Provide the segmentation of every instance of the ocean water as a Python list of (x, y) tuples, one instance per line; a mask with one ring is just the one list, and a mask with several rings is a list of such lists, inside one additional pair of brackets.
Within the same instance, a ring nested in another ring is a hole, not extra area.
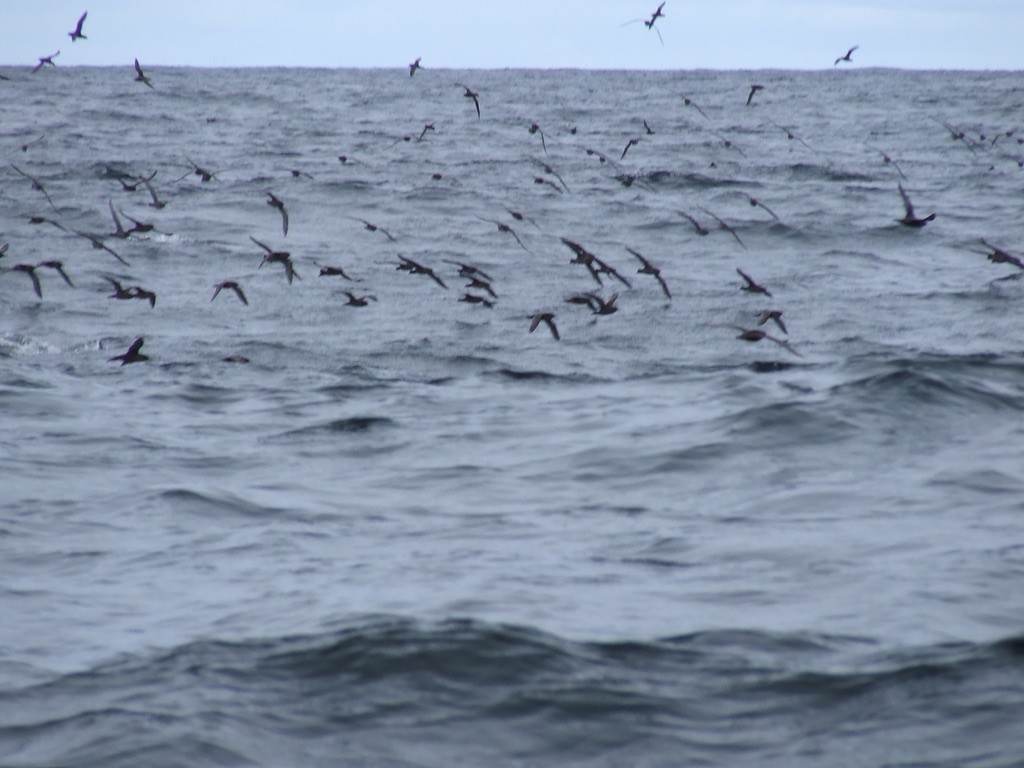
[[(58, 68), (34, 74), (6, 67), (0, 123), (0, 415), (0, 766), (542, 766), (1024, 766), (1024, 279), (1017, 265), (986, 261), (987, 244), (1024, 253), (1024, 90), (1019, 73), (861, 70), (725, 72), (219, 70), (152, 68), (150, 90), (127, 68)], [(155, 228), (116, 238), (110, 206)], [(562, 238), (581, 246), (623, 276), (589, 272)], [(111, 299), (113, 281), (154, 291), (156, 301)], [(495, 296), (465, 286), (459, 263), (485, 271)], [(292, 254), (293, 283), (254, 240)], [(590, 291), (619, 310), (605, 315), (567, 299)], [(905, 228), (901, 183), (928, 225)], [(122, 366), (116, 358), (139, 336), (149, 360)], [(59, 259), (73, 286), (50, 267), (37, 267), (41, 299), (24, 269)], [(440, 282), (398, 269), (401, 256), (433, 269)], [(153, 173), (154, 199), (120, 183)], [(629, 249), (661, 268), (670, 300)], [(560, 337), (530, 325), (537, 312), (553, 313)], [(740, 268), (772, 294), (743, 292)], [(742, 328), (770, 333), (756, 344), (737, 338)], [(126, 264), (75, 232), (98, 235)], [(787, 333), (758, 314), (781, 309)], [(285, 202), (288, 234), (267, 193)], [(345, 292), (377, 299), (351, 307)], [(333, 265), (354, 279), (318, 274)]]

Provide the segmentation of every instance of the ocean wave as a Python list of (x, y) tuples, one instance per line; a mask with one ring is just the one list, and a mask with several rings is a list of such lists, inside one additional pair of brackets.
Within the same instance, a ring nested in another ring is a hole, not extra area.
[[(459, 747), (492, 764), (548, 763), (629, 764), (836, 764), (852, 738), (872, 734), (858, 749), (865, 764), (878, 764), (885, 754), (908, 753), (935, 765), (971, 765), (979, 753), (968, 735), (975, 727), (1000, 740), (1005, 758), (1011, 745), (1024, 746), (1017, 724), (1024, 712), (1024, 636), (987, 643), (954, 643), (883, 652), (867, 638), (735, 630), (708, 631), (649, 641), (583, 642), (568, 640), (526, 627), (462, 620), (423, 623), (395, 617), (369, 617), (321, 634), (231, 642), (203, 640), (151, 655), (125, 657), (82, 672), (0, 692), (0, 756), (10, 765), (183, 765), (192, 759), (204, 764), (336, 764), (339, 748), (385, 756), (428, 740)], [(441, 755), (433, 750), (421, 765), (444, 765)], [(839, 663), (853, 652), (860, 661)]]

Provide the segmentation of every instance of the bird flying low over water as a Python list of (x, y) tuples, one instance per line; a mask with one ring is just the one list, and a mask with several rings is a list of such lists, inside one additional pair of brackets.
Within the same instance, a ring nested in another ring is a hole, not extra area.
[(291, 285), (294, 278), (299, 278), (299, 275), (295, 272), (290, 253), (281, 251), (275, 251), (271, 248), (250, 235), (250, 239), (258, 246), (266, 252), (258, 268), (260, 268), (266, 263), (280, 263), (285, 268), (287, 281)]
[(845, 55), (839, 57), (835, 60), (834, 65), (835, 66), (844, 61), (853, 63), (851, 58), (852, 53), (858, 49), (860, 45), (855, 45), (849, 49)]
[(422, 57), (417, 57), (409, 66), (409, 70), (410, 78), (414, 75), (417, 70), (422, 68), (420, 62)]
[(85, 35), (82, 32), (83, 25), (88, 13), (86, 10), (78, 20), (75, 30), (68, 33), (69, 36), (74, 43), (77, 39), (87, 39)]
[(747, 329), (737, 325), (732, 325), (731, 327), (741, 332), (736, 338), (750, 342), (757, 342), (764, 339), (768, 339), (783, 347), (791, 353), (797, 356), (802, 357), (801, 353), (794, 349), (787, 340), (777, 338), (764, 331), (757, 329)]
[(134, 61), (134, 66), (136, 73), (135, 81), (142, 82), (150, 88), (154, 88), (149, 78), (145, 74), (137, 58)]
[(553, 337), (556, 341), (561, 339), (557, 328), (554, 322), (555, 313), (545, 312), (538, 312), (531, 316), (531, 323), (528, 332), (533, 333), (542, 321), (548, 327)]
[(752, 84), (746, 101), (746, 105), (750, 106), (753, 98), (755, 94), (759, 91), (764, 89), (764, 86), (759, 84)]
[(27, 173), (12, 163), (11, 166), (15, 171), (30, 181), (32, 185), (33, 189), (42, 193), (54, 211), (60, 214), (46, 190), (40, 181)]
[(268, 198), (267, 203), (268, 205), (277, 209), (281, 213), (282, 221), (283, 235), (287, 237), (289, 224), (289, 218), (284, 203), (271, 192), (267, 191)]
[(373, 232), (377, 232), (378, 231), (385, 235), (391, 242), (398, 242), (387, 230), (364, 219), (357, 217), (346, 216), (345, 218), (349, 218), (351, 220), (361, 222), (366, 230)]
[(35, 271), (38, 265), (22, 264), (12, 266), (11, 271), (17, 271), (26, 273), (30, 278), (32, 282), (34, 292), (39, 299), (42, 299), (42, 295), (41, 284), (38, 276)]
[(215, 286), (215, 290), (211, 299), (211, 303), (215, 299), (222, 290), (227, 289), (233, 291), (244, 305), (248, 305), (247, 299), (240, 285), (235, 281), (228, 280), (230, 281), (224, 281)]
[(741, 290), (751, 293), (763, 294), (769, 297), (773, 296), (769, 290), (755, 282), (749, 275), (739, 268), (736, 268), (736, 272), (744, 279), (745, 285), (741, 286)]
[(408, 272), (411, 274), (419, 274), (424, 275), (430, 278), (442, 288), (447, 289), (448, 287), (443, 281), (432, 269), (418, 263), (399, 254), (400, 263), (395, 269)]
[(718, 224), (720, 229), (724, 230), (730, 233), (737, 242), (746, 250), (745, 244), (732, 227), (722, 219), (705, 208), (699, 206), (700, 210), (714, 218)]
[(32, 73), (37, 72), (45, 66), (47, 65), (56, 66), (52, 59), (61, 54), (59, 49), (55, 53), (48, 56), (40, 57), (38, 60), (39, 63), (33, 68)]
[(121, 360), (121, 366), (131, 363), (145, 361), (150, 358), (146, 355), (141, 353), (140, 351), (144, 343), (144, 337), (139, 337), (131, 344), (129, 348), (124, 354), (112, 357), (108, 361)]
[(658, 282), (667, 299), (671, 299), (671, 294), (667, 285), (661, 275), (659, 269), (655, 266), (641, 254), (632, 248), (626, 247), (626, 250), (639, 260), (642, 266), (637, 272), (639, 274), (648, 274), (654, 277)]
[(929, 222), (935, 219), (936, 214), (932, 213), (925, 217), (919, 218), (915, 215), (913, 206), (909, 197), (900, 183), (898, 187), (905, 209), (905, 215), (896, 221), (905, 226), (916, 228), (920, 228), (924, 226)]
[(789, 333), (781, 317), (783, 313), (781, 310), (764, 310), (759, 313), (757, 321), (758, 325), (764, 325), (770, 320), (774, 321), (777, 326), (781, 329), (783, 333)]
[(529, 126), (528, 130), (531, 135), (539, 133), (542, 143), (542, 147), (546, 155), (548, 154), (546, 148), (546, 144), (544, 134), (539, 125), (534, 122)]
[(473, 100), (479, 120), (481, 114), (479, 100), (479, 94), (475, 92), (465, 85), (460, 83), (456, 83), (457, 86), (462, 87), (465, 91), (463, 95), (466, 98), (470, 98)]
[(980, 242), (992, 252), (979, 252), (987, 257), (989, 261), (995, 264), (1000, 264), (1004, 263), (1013, 265), (1024, 270), (1024, 260), (1020, 257), (1014, 255), (989, 243), (983, 237)]

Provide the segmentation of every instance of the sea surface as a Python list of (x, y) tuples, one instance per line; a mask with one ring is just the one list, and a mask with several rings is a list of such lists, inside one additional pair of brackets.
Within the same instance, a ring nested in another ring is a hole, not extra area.
[[(1024, 766), (1024, 270), (985, 253), (1024, 254), (1024, 88), (1021, 73), (868, 70), (689, 72), (236, 69), (147, 68), (151, 89), (130, 68), (3, 68), (0, 96), (0, 444), (0, 766), (35, 766), (898, 766)], [(154, 229), (117, 238), (111, 209), (144, 222)], [(906, 228), (900, 184), (928, 224)], [(111, 298), (116, 284), (153, 291), (156, 300)], [(119, 359), (137, 337), (148, 360), (122, 365)], [(264, 253), (288, 251), (296, 278)], [(485, 272), (493, 296), (458, 273)], [(660, 269), (667, 293), (628, 248)], [(772, 295), (746, 292), (739, 268)], [(435, 274), (400, 271), (400, 254)], [(59, 259), (73, 287), (52, 267), (16, 270)], [(563, 238), (595, 258), (593, 274)], [(268, 191), (286, 205), (288, 235)], [(780, 309), (786, 330), (758, 315)]]

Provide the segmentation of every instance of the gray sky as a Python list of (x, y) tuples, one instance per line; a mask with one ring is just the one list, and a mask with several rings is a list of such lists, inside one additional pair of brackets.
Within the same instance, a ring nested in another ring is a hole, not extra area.
[[(57, 65), (129, 65), (136, 56), (145, 65), (241, 66), (402, 67), (421, 56), (424, 67), (451, 68), (559, 67), (651, 69), (833, 68), (833, 61), (853, 45), (860, 45), (848, 67), (888, 67), (934, 69), (1024, 69), (1024, 0), (668, 0), (656, 25), (665, 43), (642, 23), (659, 5), (651, 0), (252, 0), (0, 0), (0, 63), (32, 67), (39, 57), (61, 50)], [(71, 43), (67, 34), (85, 9), (90, 11), (83, 30), (89, 39)]]

